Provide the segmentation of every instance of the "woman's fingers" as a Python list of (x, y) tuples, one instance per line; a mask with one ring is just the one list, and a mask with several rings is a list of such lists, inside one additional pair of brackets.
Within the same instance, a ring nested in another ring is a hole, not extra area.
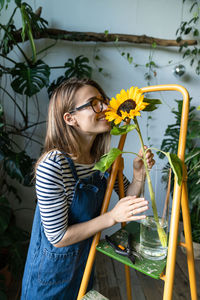
[(128, 196), (121, 199), (112, 210), (111, 213), (112, 216), (116, 223), (117, 222), (125, 222), (129, 221), (142, 219), (146, 217), (142, 215), (141, 214), (148, 209), (148, 201), (143, 198), (138, 198), (135, 196)]
[(137, 202), (130, 204), (130, 209), (133, 209), (131, 210), (136, 209), (144, 206), (148, 206), (148, 202), (146, 199), (145, 201), (143, 197), (143, 200), (141, 200)]

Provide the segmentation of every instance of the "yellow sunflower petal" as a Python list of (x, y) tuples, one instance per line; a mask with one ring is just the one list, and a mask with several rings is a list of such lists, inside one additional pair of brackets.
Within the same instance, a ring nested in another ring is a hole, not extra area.
[(122, 89), (120, 93), (121, 97), (123, 98), (123, 102), (127, 100), (128, 99), (128, 95), (126, 91), (123, 89)]
[(117, 94), (116, 97), (116, 101), (121, 104), (123, 100), (123, 96), (122, 98), (121, 94)]
[(136, 102), (137, 93), (138, 95), (138, 89), (139, 91), (138, 87), (135, 87), (133, 93), (133, 98)]
[(116, 125), (117, 125), (122, 122), (122, 117), (117, 116), (119, 117), (117, 118), (116, 118), (114, 122), (115, 124)]
[(118, 101), (117, 102), (115, 98), (112, 98), (109, 104), (109, 107), (111, 107), (115, 109), (116, 110), (117, 110), (119, 106)]
[(134, 93), (134, 89), (136, 88), (132, 86), (129, 91), (129, 98), (132, 99), (133, 99)]
[(123, 120), (128, 117), (129, 119), (129, 114), (127, 112), (121, 111), (122, 117)]

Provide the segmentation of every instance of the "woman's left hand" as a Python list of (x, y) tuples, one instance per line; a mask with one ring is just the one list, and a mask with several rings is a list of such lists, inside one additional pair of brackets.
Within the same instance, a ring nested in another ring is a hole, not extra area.
[[(140, 149), (140, 150), (137, 157), (135, 158), (133, 164), (134, 172), (135, 176), (137, 172), (138, 176), (140, 174), (142, 175), (144, 172), (144, 164), (142, 159), (143, 155), (142, 149)], [(146, 155), (145, 155), (147, 163), (149, 169), (151, 169), (155, 163), (155, 160), (153, 159), (154, 155), (150, 149), (149, 148), (146, 152)], [(144, 146), (145, 150), (147, 149), (147, 146)]]

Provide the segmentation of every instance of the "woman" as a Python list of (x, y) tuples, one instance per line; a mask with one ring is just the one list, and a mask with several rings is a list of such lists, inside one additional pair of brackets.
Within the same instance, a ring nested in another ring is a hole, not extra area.
[[(139, 158), (134, 159), (134, 178), (126, 190), (127, 196), (119, 201), (114, 208), (102, 215), (99, 215), (107, 184), (107, 173), (103, 174), (93, 170), (94, 164), (108, 151), (110, 136), (110, 125), (105, 118), (105, 113), (108, 104), (108, 100), (102, 88), (94, 81), (87, 79), (77, 79), (73, 78), (60, 85), (53, 93), (49, 106), (47, 131), (43, 154), (38, 161), (36, 167), (36, 189), (38, 202), (34, 219), (30, 244), (23, 278), (21, 299), (55, 299), (76, 300), (93, 236), (98, 232), (110, 227), (119, 222), (126, 222), (146, 218), (142, 213), (148, 209), (148, 202), (143, 198), (139, 198), (143, 173), (143, 161)], [(148, 151), (146, 155), (150, 169), (154, 163), (152, 152)], [(92, 287), (93, 274), (89, 283), (88, 290)], [(129, 182), (124, 178), (125, 188)]]

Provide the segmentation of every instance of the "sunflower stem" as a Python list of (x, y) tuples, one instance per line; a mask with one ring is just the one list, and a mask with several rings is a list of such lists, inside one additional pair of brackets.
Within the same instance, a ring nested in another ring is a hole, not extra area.
[(146, 153), (143, 140), (142, 137), (138, 122), (136, 116), (134, 119), (135, 126), (136, 124), (136, 129), (138, 133), (142, 149), (143, 155), (143, 159), (148, 185), (149, 192), (151, 200), (154, 218), (155, 222), (156, 222), (158, 234), (160, 239), (160, 241), (163, 247), (166, 247), (167, 245), (167, 236), (165, 232), (161, 226), (159, 222), (159, 220), (156, 203), (155, 199), (155, 195), (152, 184), (151, 180), (147, 163), (146, 158)]

